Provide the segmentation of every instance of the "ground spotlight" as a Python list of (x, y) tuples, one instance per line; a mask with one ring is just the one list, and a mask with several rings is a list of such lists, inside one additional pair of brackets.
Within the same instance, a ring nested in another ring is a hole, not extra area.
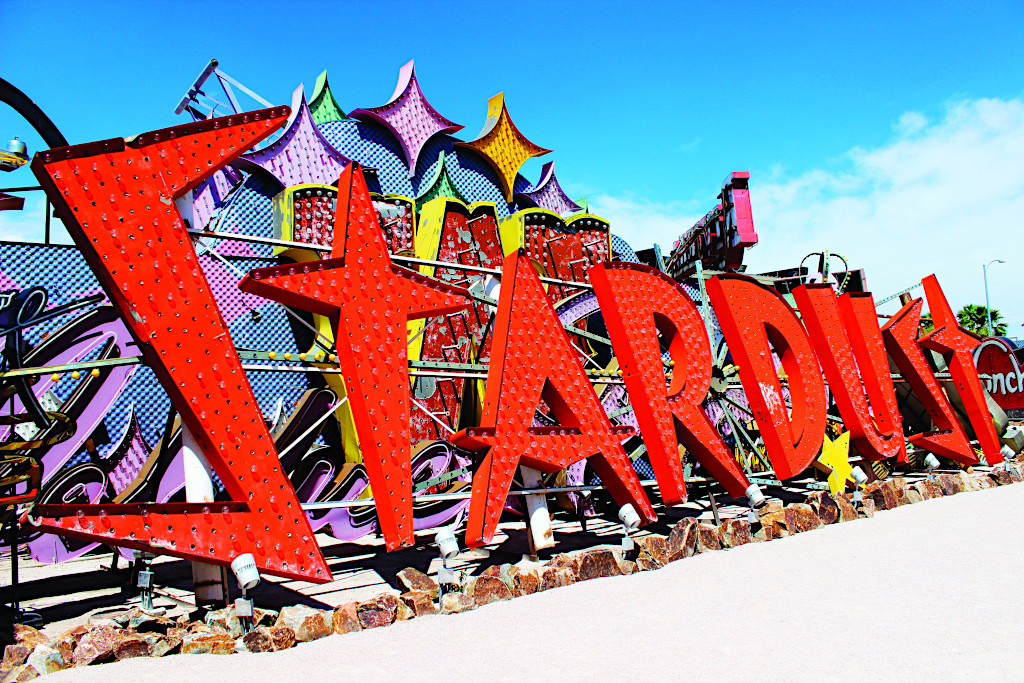
[(851, 471), (851, 475), (856, 484), (856, 488), (853, 494), (853, 501), (857, 503), (862, 501), (863, 495), (860, 489), (867, 483), (868, 477), (864, 470), (858, 466), (854, 466)]
[(750, 507), (748, 514), (748, 522), (752, 524), (756, 523), (760, 520), (756, 509), (762, 506), (767, 501), (759, 486), (755, 483), (751, 483), (746, 489), (745, 494), (748, 499)]
[(460, 553), (460, 547), (453, 531), (450, 527), (441, 527), (435, 535), (435, 543), (440, 551), (441, 565), (438, 570), (437, 582), (439, 586), (439, 596), (447, 592), (446, 587), (457, 585), (454, 573), (447, 568), (448, 561), (455, 558)]
[(235, 558), (231, 563), (231, 567), (242, 593), (242, 597), (235, 600), (235, 613), (240, 623), (243, 633), (248, 633), (252, 628), (253, 609), (254, 605), (253, 600), (247, 597), (247, 591), (255, 587), (260, 582), (261, 578), (255, 562), (254, 556), (250, 553), (245, 553)]
[(623, 528), (622, 551), (624, 554), (632, 551), (635, 546), (633, 540), (630, 535), (631, 532), (636, 530), (640, 525), (641, 519), (633, 506), (627, 503), (620, 508), (618, 512), (618, 518), (622, 522)]

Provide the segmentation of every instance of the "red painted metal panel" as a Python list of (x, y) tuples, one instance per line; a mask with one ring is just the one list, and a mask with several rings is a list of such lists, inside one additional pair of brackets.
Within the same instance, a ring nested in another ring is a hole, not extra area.
[[(503, 259), (496, 220), (491, 205), (478, 206), (471, 214), (461, 203), (450, 202), (444, 216), (437, 252), (430, 259), (479, 267), (498, 268)], [(426, 323), (420, 359), (467, 363), (489, 357), (491, 341), (488, 324), (491, 309), (484, 301), (473, 301), (472, 308), (447, 316), (433, 318)], [(434, 393), (419, 400), (421, 404), (444, 421), (454, 432), (458, 427), (462, 410), (473, 412), (476, 405), (465, 400), (466, 378), (437, 379)], [(440, 430), (438, 424), (421, 410), (416, 408), (411, 415), (412, 442), (428, 439), (448, 439), (449, 434)], [(481, 276), (470, 271), (438, 266), (433, 276), (444, 282), (464, 286)]]
[(169, 554), (188, 559), (227, 564), (240, 553), (252, 552), (259, 567), (268, 573), (320, 582), (330, 580), (330, 573), (279, 459), (189, 236), (174, 201), (286, 122), (288, 107), (281, 107), (141, 134), (126, 141), (120, 138), (40, 153), (31, 165), (71, 234), (133, 334), (143, 354), (234, 502), (177, 507), (137, 505), (39, 506), (33, 512), (37, 528), (83, 539)]
[(847, 294), (837, 298), (831, 286), (826, 283), (799, 286), (793, 293), (812, 343), (846, 427), (851, 433), (851, 445), (863, 456), (872, 461), (895, 457), (906, 460), (902, 421), (897, 408), (894, 389), (871, 294)]
[[(674, 504), (686, 501), (686, 491), (678, 447), (680, 441), (733, 497), (742, 497), (750, 484), (702, 407), (711, 383), (712, 355), (706, 328), (695, 304), (679, 284), (658, 270), (644, 265), (614, 262), (595, 265), (589, 272), (623, 375), (664, 503)], [(671, 383), (667, 387), (659, 334), (674, 362)]]
[[(786, 479), (798, 474), (811, 464), (821, 449), (825, 432), (826, 413), (825, 390), (820, 369), (809, 340), (795, 313), (778, 292), (742, 275), (721, 275), (707, 281), (707, 290), (734, 361), (739, 367), (739, 375), (764, 440), (767, 454), (779, 479)], [(781, 362), (781, 369), (788, 378), (790, 406), (788, 410), (772, 353), (773, 347)]]
[(990, 465), (1002, 462), (1001, 448), (987, 404), (984, 392), (973, 357), (973, 352), (982, 342), (981, 338), (961, 328), (935, 276), (930, 274), (922, 280), (935, 327), (934, 331), (922, 338), (920, 342), (925, 347), (942, 354), (947, 363), (958, 393), (986, 459)]
[[(642, 517), (653, 523), (655, 515), (620, 441), (633, 432), (630, 427), (612, 427), (531, 263), (522, 248), (506, 257), (481, 426), (461, 431), (452, 439), (457, 445), (474, 450), (489, 449), (473, 479), (473, 492), (466, 535), (468, 546), (484, 545), (492, 539), (517, 466), (521, 463), (541, 471), (554, 472), (586, 458), (618, 504), (631, 503)], [(548, 404), (560, 427), (533, 427), (532, 423), (541, 398)]]
[(338, 356), (365, 465), (375, 499), (379, 522), (389, 551), (414, 544), (412, 507), (409, 380), (407, 348), (407, 326), (409, 320), (458, 312), (471, 303), (464, 289), (447, 285), (392, 264), (382, 231), (359, 166), (353, 162), (344, 170), (340, 179), (331, 258), (320, 261), (253, 270), (239, 285), (241, 289), (290, 306), (329, 317), (334, 322)]
[(909, 441), (914, 445), (964, 464), (974, 464), (978, 461), (963, 429), (935, 376), (918, 342), (918, 335), (922, 305), (922, 299), (916, 299), (904, 306), (882, 326), (882, 335), (887, 351), (938, 428), (936, 431), (909, 436)]

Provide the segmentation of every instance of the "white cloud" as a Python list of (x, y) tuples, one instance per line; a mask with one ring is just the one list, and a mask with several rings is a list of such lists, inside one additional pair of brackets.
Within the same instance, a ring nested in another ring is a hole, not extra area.
[(673, 201), (669, 202), (658, 202), (631, 194), (615, 195), (599, 193), (588, 196), (590, 212), (608, 221), (614, 233), (624, 238), (636, 250), (649, 248), (657, 241), (661, 246), (666, 257), (675, 239), (692, 226), (703, 214), (696, 202)]
[[(41, 192), (32, 192), (18, 195), (26, 197), (23, 209), (19, 211), (0, 211), (0, 240), (26, 242), (42, 242), (45, 234), (45, 198)], [(59, 219), (51, 217), (51, 239), (56, 242), (67, 243), (71, 241)]]
[[(904, 114), (894, 126), (893, 139), (876, 149), (852, 148), (827, 170), (819, 168), (790, 176), (778, 170), (751, 174), (751, 197), (754, 219), (760, 242), (745, 258), (751, 273), (795, 266), (806, 253), (826, 249), (842, 253), (854, 267), (865, 267), (869, 286), (879, 299), (935, 273), (955, 311), (967, 303), (984, 304), (982, 265), (997, 257), (1006, 261), (988, 270), (992, 306), (1003, 312), (1012, 336), (1024, 336), (1024, 301), (1019, 297), (1024, 286), (1024, 104), (1024, 99), (980, 99), (949, 102), (941, 120), (930, 121), (917, 111)], [(706, 208), (679, 204), (659, 204), (639, 197), (593, 196), (594, 212), (611, 219), (614, 232), (627, 236), (634, 248), (643, 248), (658, 240), (666, 248)]]
[(989, 285), (993, 307), (1002, 311), (1010, 325), (1010, 335), (1021, 334), (1024, 321), (1024, 303), (1019, 301), (1024, 239), (1024, 104), (1022, 100), (983, 99), (948, 103), (943, 120), (932, 123), (913, 111), (900, 118), (894, 139), (875, 149), (854, 149), (846, 154), (840, 171), (813, 170), (792, 178), (761, 184), (752, 178), (752, 202), (760, 243), (745, 260), (755, 272), (793, 264), (808, 252), (826, 249), (843, 253), (855, 267), (865, 267), (869, 286), (879, 299), (934, 272), (955, 311), (967, 303), (984, 303), (982, 265), (997, 257), (1008, 262), (990, 269)]

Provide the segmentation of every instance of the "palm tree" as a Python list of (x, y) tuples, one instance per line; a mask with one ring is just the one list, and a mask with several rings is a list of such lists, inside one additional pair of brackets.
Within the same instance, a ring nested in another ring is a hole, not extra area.
[(990, 312), (994, 330), (990, 332), (988, 328), (988, 318), (989, 312), (984, 305), (967, 304), (956, 315), (960, 326), (967, 330), (984, 337), (995, 335), (1000, 336), (1005, 335), (1007, 331), (1007, 325), (1001, 322), (1003, 315), (997, 310), (993, 308)]
[(928, 334), (934, 330), (934, 324), (932, 318), (931, 313), (926, 313), (921, 316), (920, 324), (920, 332), (923, 334)]

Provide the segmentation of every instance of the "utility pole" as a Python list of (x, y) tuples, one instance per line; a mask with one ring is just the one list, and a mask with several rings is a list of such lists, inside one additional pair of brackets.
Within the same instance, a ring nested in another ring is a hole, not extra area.
[(1005, 263), (1005, 261), (998, 259), (994, 259), (987, 264), (983, 266), (983, 275), (985, 290), (985, 296), (987, 320), (987, 324), (988, 336), (995, 336), (992, 324), (992, 320), (987, 279), (987, 268), (995, 263)]

